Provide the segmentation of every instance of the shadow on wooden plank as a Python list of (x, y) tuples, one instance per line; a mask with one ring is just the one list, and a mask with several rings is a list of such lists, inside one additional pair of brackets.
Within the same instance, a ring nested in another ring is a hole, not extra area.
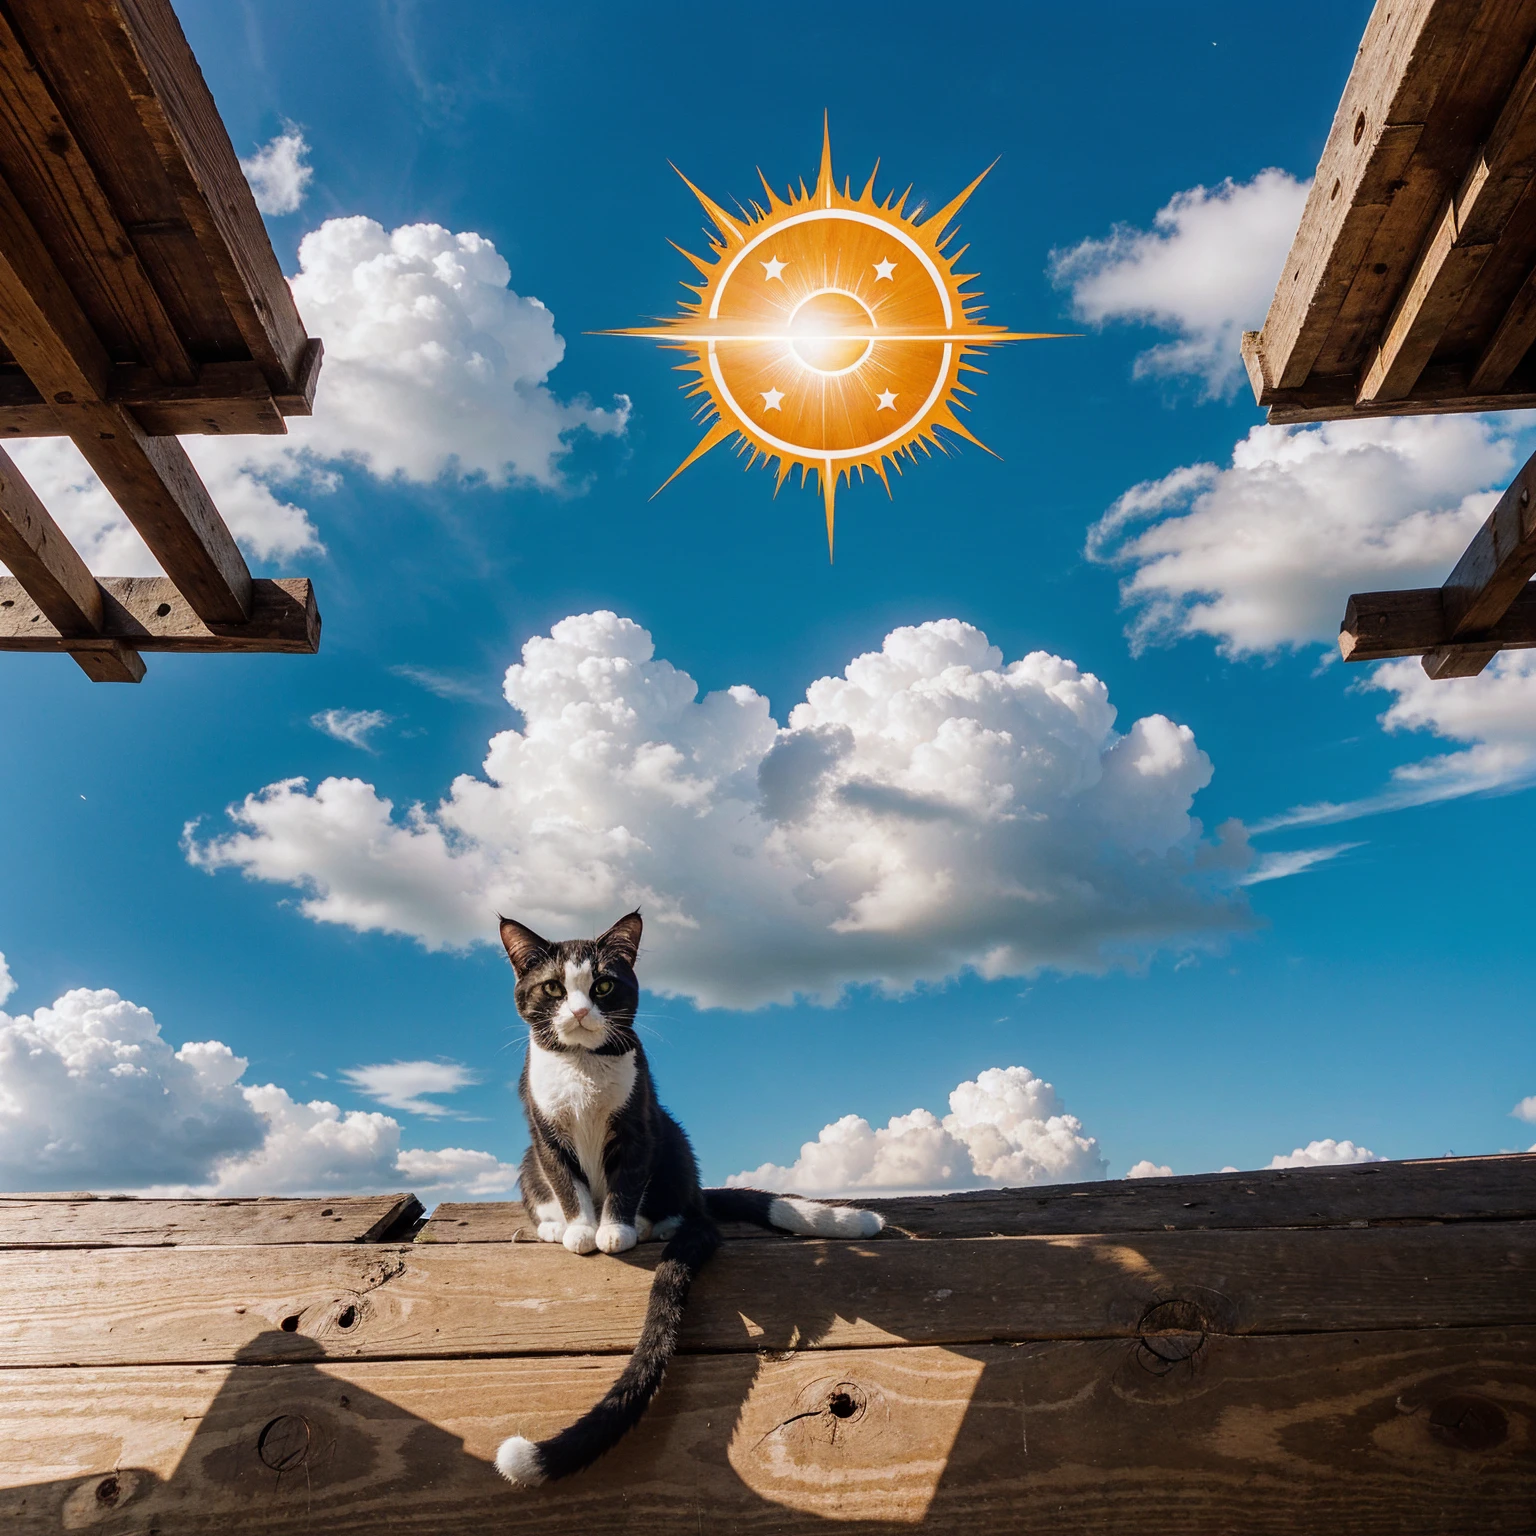
[[(548, 1434), (598, 1397), (623, 1363), (615, 1356), (8, 1370), (0, 1417), (6, 1461), (53, 1468), (54, 1479), (0, 1491), (0, 1527), (15, 1535), (88, 1529), (106, 1536), (303, 1533), (625, 1532), (891, 1532), (1212, 1533), (1239, 1530), (1265, 1536), (1371, 1528), (1434, 1533), (1527, 1529), (1536, 1479), (1536, 1329), (1471, 1329), (1245, 1338), (1222, 1335), (1199, 1301), (1169, 1305), (1140, 1338), (1008, 1345), (785, 1351), (680, 1357), (645, 1423), (596, 1468), (551, 1488), (518, 1493), (501, 1482), (489, 1461), (505, 1433)], [(806, 1343), (826, 1332), (826, 1313), (811, 1306), (793, 1331)], [(272, 1341), (259, 1337), (250, 1354), (270, 1359)]]

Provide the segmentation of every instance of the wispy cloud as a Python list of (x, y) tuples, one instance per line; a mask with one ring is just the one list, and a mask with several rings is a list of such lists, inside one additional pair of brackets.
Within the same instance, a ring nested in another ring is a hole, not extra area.
[(1256, 868), (1241, 879), (1239, 883), (1248, 886), (1293, 876), (1361, 846), (1360, 842), (1348, 842), (1328, 846), (1273, 852), (1264, 855)]
[(258, 149), (252, 156), (240, 160), (241, 167), (254, 193), (259, 211), (268, 215), (285, 215), (298, 211), (314, 171), (306, 161), (309, 147), (300, 129), (289, 123), (283, 132)]
[(479, 1082), (478, 1076), (459, 1063), (426, 1060), (398, 1061), (366, 1065), (345, 1070), (341, 1076), (358, 1091), (385, 1107), (432, 1118), (450, 1116), (454, 1111), (423, 1096), (451, 1094)]
[(370, 735), (390, 723), (393, 717), (377, 710), (326, 709), (311, 716), (310, 722), (313, 727), (337, 740), (369, 752), (375, 751), (369, 740)]
[(486, 702), (486, 696), (482, 689), (474, 684), (430, 668), (408, 664), (400, 664), (389, 668), (391, 673), (413, 683), (440, 698), (473, 702)]

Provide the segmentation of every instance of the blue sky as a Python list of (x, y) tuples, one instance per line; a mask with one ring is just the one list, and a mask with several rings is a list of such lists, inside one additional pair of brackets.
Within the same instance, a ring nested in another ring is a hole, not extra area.
[[(178, 12), (242, 156), (293, 129), (313, 170), (299, 208), (267, 219), (284, 271), (298, 272), (300, 238), (342, 217), (476, 234), (509, 264), (511, 290), (546, 305), (565, 350), (544, 381), (493, 384), (483, 432), (425, 378), (395, 379), (383, 409), (343, 363), (324, 372), (309, 460), (200, 464), (221, 499), (263, 488), (314, 529), (283, 544), (255, 507), (246, 540), (258, 573), (313, 575), (326, 628), (317, 658), (154, 658), (139, 688), (92, 687), (63, 658), (0, 657), (7, 868), (0, 929), (19, 1018), (77, 988), (108, 989), (151, 1011), (170, 1046), (215, 1039), (249, 1062), (242, 1079), (203, 1083), (211, 1102), (268, 1082), (377, 1138), (386, 1113), (408, 1149), (462, 1148), (514, 1162), (523, 1138), (510, 1083), (521, 1057), (507, 964), (490, 946), (429, 949), (433, 883), (331, 828), (345, 878), (316, 851), (314, 816), (213, 871), (193, 863), (237, 830), (224, 809), (281, 780), (355, 777), (397, 808), (436, 807), (457, 775), (479, 775), (490, 736), (521, 725), (500, 690), (523, 645), (568, 617), (606, 609), (635, 622), (702, 693), (744, 684), (768, 699), (775, 721), (899, 627), (955, 618), (982, 631), (1008, 664), (1043, 649), (1102, 680), (1122, 731), (1157, 714), (1188, 728), (1214, 770), (1179, 856), (1197, 861), (1232, 817), (1251, 829), (1319, 802), (1355, 809), (1251, 835), (1251, 854), (1130, 965), (1043, 964), (994, 979), (929, 954), (922, 924), (901, 934), (919, 984), (891, 991), (855, 943), (785, 928), (780, 993), (823, 989), (823, 1000), (745, 1009), (694, 1005), (731, 991), (728, 960), (702, 976), (678, 927), (664, 956), (675, 995), (651, 999), (648, 1043), (665, 1100), (694, 1134), (707, 1178), (794, 1164), (800, 1144), (850, 1114), (879, 1129), (993, 1068), (1026, 1067), (1057, 1094), (1012, 1077), (1013, 1153), (1066, 1146), (1056, 1174), (1251, 1167), (1329, 1137), (1394, 1158), (1523, 1146), (1532, 1134), (1509, 1113), (1536, 1085), (1521, 888), (1531, 858), (1536, 692), (1519, 656), (1474, 685), (1330, 665), (1327, 639), (1349, 590), (1436, 582), (1531, 444), (1524, 420), (1392, 424), (1357, 439), (1279, 435), (1235, 465), (1234, 450), (1262, 419), (1232, 365), (1235, 330), (1258, 324), (1310, 176), (1370, 6), (1362, 3), (1262, 7), (1114, 4), (1094, 15), (1031, 3), (967, 14), (962, 37), (934, 36), (931, 9), (824, 6), (788, 48), (754, 10), (726, 8), (706, 31), (695, 8), (180, 0)], [(1084, 336), (994, 351), (969, 423), (1001, 459), (970, 450), (839, 497), (837, 564), (827, 565), (818, 500), (718, 452), (648, 500), (697, 438), (668, 356), (644, 342), (588, 334), (671, 310), (687, 267), (666, 241), (702, 248), (699, 210), (667, 161), (722, 200), (814, 173), (825, 109), (839, 168), (941, 203), (998, 157), (962, 220), (994, 321)], [(436, 1117), (395, 1106), (342, 1074), (393, 1060), (459, 1064)], [(70, 1187), (116, 1181), (111, 1145), (68, 1121), (100, 1118), (85, 1091), (57, 1100), (80, 1157), (56, 1175)], [(1203, 464), (1200, 477), (1085, 555), (1090, 530), (1134, 487)], [(660, 850), (669, 900), (710, 905), (708, 856)], [(185, 1139), (142, 1183), (206, 1187), (214, 1151)], [(358, 747), (312, 724), (327, 709), (387, 715)], [(346, 884), (351, 925), (304, 915), (304, 886)], [(431, 1183), (426, 1162), (384, 1171), (364, 1160), (314, 1179)], [(549, 349), (539, 313), (507, 302), (502, 335)], [(371, 879), (390, 892), (393, 932), (358, 931)], [(1086, 834), (1053, 853), (1052, 880), (1098, 857)], [(1299, 850), (1323, 850), (1302, 873), (1237, 885)], [(76, 496), (63, 468), (17, 455), (37, 483)], [(274, 1161), (249, 1179), (297, 1189), (304, 1169)], [(0, 1138), (7, 1177), (23, 1180), (29, 1143)], [(265, 1123), (251, 1121), (224, 1151), (248, 1151)], [(1395, 771), (1451, 754), (1454, 762), (1407, 779)], [(983, 1182), (980, 1161), (938, 1182)], [(754, 944), (740, 923), (720, 943)]]

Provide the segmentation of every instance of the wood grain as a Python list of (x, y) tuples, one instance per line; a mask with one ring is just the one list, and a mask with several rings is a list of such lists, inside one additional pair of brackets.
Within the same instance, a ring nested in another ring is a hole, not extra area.
[(161, 1247), (182, 1244), (251, 1244), (371, 1242), (401, 1229), (421, 1214), (421, 1203), (409, 1194), (310, 1199), (179, 1200), (19, 1198), (0, 1197), (0, 1249), (127, 1247)]
[[(243, 624), (206, 624), (167, 577), (105, 578), (98, 583), (103, 595), (102, 648), (116, 642), (141, 650), (192, 653), (248, 653), (275, 652), (311, 654), (318, 650), (321, 624), (311, 582), (306, 578), (255, 579), (252, 584), (251, 618)], [(0, 650), (85, 652), (79, 639), (61, 633), (15, 578), (0, 578)]]
[(1498, 650), (1536, 647), (1536, 592), (1522, 589), (1502, 618), (1475, 640), (1452, 642), (1444, 609), (1442, 587), (1388, 592), (1353, 594), (1348, 601), (1339, 639), (1341, 655), (1348, 662), (1372, 661), (1401, 656), (1425, 655), (1442, 647), (1447, 653), (1468, 652), (1489, 656)]
[[(86, 566), (8, 455), (0, 449), (0, 557), (52, 627), (62, 636), (76, 637), (101, 633), (104, 595)], [(4, 627), (7, 612), (0, 609), (0, 632)]]
[(1536, 1494), (1536, 1330), (1477, 1330), (1430, 1334), (1206, 1339), (1187, 1358), (1168, 1361), (1135, 1340), (815, 1352), (776, 1360), (747, 1355), (680, 1358), (641, 1427), (595, 1468), (553, 1488), (517, 1493), (500, 1481), (488, 1462), (506, 1433), (547, 1434), (593, 1403), (620, 1368), (615, 1358), (4, 1371), (0, 1413), (0, 1525), (17, 1536), (90, 1528), (104, 1536), (420, 1532), (443, 1536), (501, 1530), (571, 1533), (898, 1531), (1164, 1536), (1335, 1536), (1347, 1533), (1527, 1531)]
[[(1536, 1218), (1536, 1154), (1507, 1154), (1485, 1157), (1403, 1161), (1315, 1168), (1272, 1170), (963, 1192), (948, 1195), (860, 1199), (857, 1203), (887, 1216), (887, 1234), (926, 1238), (1334, 1225)], [(444, 1203), (437, 1206), (417, 1241), (454, 1242), (507, 1241), (528, 1218), (517, 1202)]]
[[(1536, 1222), (1398, 1229), (1151, 1233), (1138, 1235), (891, 1242), (728, 1243), (699, 1280), (689, 1305), (682, 1348), (691, 1353), (1140, 1336), (1157, 1307), (1184, 1307), (1178, 1332), (1252, 1334), (1536, 1324)], [(0, 1251), (0, 1359), (7, 1365), (207, 1363), (386, 1358), (461, 1358), (515, 1354), (628, 1354), (639, 1336), (659, 1244), (620, 1257), (571, 1255), (558, 1245), (331, 1245), (100, 1250), (73, 1256), (62, 1288), (58, 1258), (46, 1252)]]

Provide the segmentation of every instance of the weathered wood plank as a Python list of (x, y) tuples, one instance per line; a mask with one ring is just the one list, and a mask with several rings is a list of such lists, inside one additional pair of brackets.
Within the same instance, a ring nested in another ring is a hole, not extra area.
[(918, 1525), (937, 1531), (1102, 1536), (1289, 1536), (1410, 1531), (1420, 1536), (1528, 1528), (1536, 1487), (1536, 1330), (1364, 1335), (1357, 1343), (1314, 1337), (1101, 1342), (681, 1358), (643, 1424), (594, 1469), (549, 1489), (513, 1492), (489, 1465), (503, 1435), (550, 1433), (594, 1401), (620, 1368), (616, 1358), (215, 1367), (6, 1370), (0, 1410), (0, 1524), (18, 1536), (89, 1526), (112, 1536), (409, 1532), (477, 1536), (487, 1530), (609, 1533), (738, 1532), (892, 1531)]
[(0, 1249), (92, 1248), (105, 1247), (155, 1248), (185, 1244), (191, 1245), (376, 1242), (400, 1230), (421, 1215), (421, 1205), (411, 1193), (326, 1199), (254, 1199), (186, 1200), (0, 1198)]
[(1297, 234), (1257, 344), (1263, 378), (1273, 388), (1295, 388), (1306, 382), (1376, 228), (1405, 172), (1433, 100), (1452, 73), (1460, 49), (1481, 8), (1481, 0), (1410, 0), (1375, 7), (1335, 116)]
[(1536, 590), (1522, 590), (1501, 619), (1475, 639), (1451, 641), (1443, 607), (1442, 587), (1351, 595), (1340, 631), (1339, 644), (1344, 661), (1375, 661), (1399, 656), (1426, 655), (1439, 649), (1451, 654), (1465, 653), (1469, 658), (1483, 657), (1477, 671), (1499, 650), (1536, 647)]
[[(1536, 1218), (1536, 1153), (1288, 1169), (963, 1192), (950, 1195), (859, 1199), (856, 1203), (881, 1212), (890, 1224), (886, 1234), (930, 1238), (1331, 1225)], [(417, 1240), (441, 1242), (507, 1241), (528, 1220), (517, 1202), (443, 1203), (435, 1211)]]
[(112, 52), (113, 61), (158, 152), (252, 358), (261, 366), (276, 394), (298, 392), (309, 340), (220, 116), (169, 0), (58, 0), (81, 12), (89, 4), (90, 24), (100, 26)]
[(100, 335), (119, 356), (129, 353), (168, 382), (191, 382), (197, 370), (109, 200), (78, 144), (71, 124), (4, 14), (0, 14), (0, 166)]
[[(688, 1353), (1140, 1336), (1154, 1309), (1182, 1308), (1181, 1331), (1245, 1334), (1536, 1325), (1536, 1222), (1403, 1229), (1148, 1233), (1129, 1235), (853, 1243), (728, 1243), (699, 1280), (689, 1305), (682, 1347)], [(573, 1256), (557, 1245), (339, 1245), (99, 1250), (72, 1256), (63, 1287), (58, 1257), (46, 1252), (0, 1251), (0, 1360), (7, 1366), (147, 1364), (629, 1353), (638, 1337), (660, 1245), (646, 1245), (625, 1257)]]
[[(192, 653), (269, 652), (312, 654), (318, 650), (321, 624), (311, 582), (306, 578), (253, 579), (250, 620), (240, 624), (206, 624), (172, 581), (163, 577), (107, 578), (98, 582), (103, 594), (102, 646), (123, 642), (138, 650)], [(61, 633), (17, 581), (0, 577), (0, 650), (68, 651), (79, 655), (98, 646)]]
[(1274, 424), (1299, 424), (1338, 419), (1364, 419), (1392, 415), (1450, 414), (1536, 407), (1536, 377), (1524, 366), (1501, 389), (1483, 395), (1469, 392), (1467, 370), (1458, 364), (1431, 363), (1406, 398), (1357, 403), (1355, 375), (1314, 376), (1298, 390), (1269, 391), (1266, 400), (1269, 421)]
[(149, 436), (126, 408), (109, 404), (80, 404), (57, 407), (62, 424), (110, 495), (139, 532), (155, 558), (201, 619), (208, 624), (243, 624), (251, 617), (252, 579), (244, 558), (188, 455), (175, 438)]

